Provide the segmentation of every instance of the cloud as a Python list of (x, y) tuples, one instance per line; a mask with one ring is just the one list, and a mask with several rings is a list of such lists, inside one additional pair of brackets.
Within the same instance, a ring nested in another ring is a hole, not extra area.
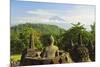
[(67, 13), (62, 17), (68, 22), (73, 23), (81, 22), (83, 24), (89, 25), (93, 23), (96, 19), (94, 18), (96, 18), (95, 13), (96, 13), (95, 10), (95, 6), (87, 6), (83, 5), (85, 6), (76, 6), (73, 10), (69, 10), (69, 12), (65, 12)]
[[(88, 25), (92, 24), (95, 20), (95, 6), (87, 5), (71, 5), (71, 7), (68, 7), (64, 8), (64, 10), (59, 9), (61, 8), (56, 9), (52, 9), (52, 7), (49, 8), (51, 9), (47, 8), (46, 9), (40, 8), (35, 8), (28, 10), (30, 9), (25, 10), (24, 14), (25, 12), (24, 16), (20, 16), (22, 17), (18, 16), (17, 19), (18, 20), (14, 20), (15, 22), (20, 23), (30, 22), (33, 23), (31, 22), (39, 23), (37, 22), (46, 23), (56, 22), (61, 23), (74, 23), (81, 22), (83, 24)], [(51, 21), (50, 18), (55, 17), (55, 16), (60, 18), (64, 20), (66, 22), (59, 22), (59, 20), (55, 20)], [(46, 6), (41, 6), (44, 7)], [(67, 4), (65, 5), (67, 6)]]
[[(64, 11), (62, 12), (63, 11), (51, 10), (47, 10), (43, 9), (45, 10), (41, 9), (35, 9), (37, 10), (32, 10), (26, 11), (26, 13), (34, 16), (35, 14), (36, 16), (37, 17), (33, 18), (36, 22), (36, 20), (43, 22), (51, 22), (51, 21), (51, 17), (52, 18), (56, 17), (56, 19), (55, 21), (53, 20), (52, 22), (56, 22), (56, 21), (58, 22), (60, 21), (58, 21), (57, 20), (61, 20), (60, 19), (63, 20), (65, 19), (61, 18), (61, 16), (65, 15), (62, 13), (66, 13)], [(57, 19), (58, 17), (59, 19)]]
[(43, 15), (49, 16), (52, 15), (56, 15), (46, 10), (38, 9), (36, 10), (31, 10), (27, 11), (28, 14), (32, 14)]
[(41, 21), (42, 22), (49, 22), (52, 20), (48, 19), (56, 16), (66, 21), (64, 22), (67, 23), (74, 23), (81, 22), (83, 24), (89, 25), (93, 23), (95, 20), (95, 9), (87, 7), (82, 7), (84, 6), (80, 7), (76, 7), (76, 8), (72, 10), (68, 10), (68, 12), (65, 8), (65, 11), (58, 10), (60, 11), (56, 10), (51, 10), (47, 9), (49, 10), (45, 9), (47, 10), (43, 9), (39, 9), (31, 10), (27, 10), (26, 13), (30, 15), (28, 16), (21, 17), (18, 19), (28, 22), (37, 21), (37, 22)]

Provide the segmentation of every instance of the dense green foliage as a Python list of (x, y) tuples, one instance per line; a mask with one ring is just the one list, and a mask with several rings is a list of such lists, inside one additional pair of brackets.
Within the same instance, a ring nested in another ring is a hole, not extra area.
[(11, 54), (17, 54), (21, 53), (23, 49), (28, 47), (29, 45), (29, 36), (32, 32), (34, 35), (34, 43), (36, 47), (40, 50), (44, 48), (47, 44), (47, 37), (48, 39), (49, 35), (53, 35), (55, 39), (55, 45), (56, 45), (60, 48), (58, 49), (62, 49), (64, 50), (69, 49), (71, 45), (70, 46), (70, 41), (73, 41), (74, 45), (79, 44), (77, 43), (78, 41), (78, 35), (81, 34), (82, 36), (82, 41), (85, 46), (88, 46), (90, 43), (91, 40), (91, 43), (95, 45), (95, 24), (91, 25), (90, 28), (91, 26), (91, 31), (87, 31), (84, 27), (85, 26), (80, 24), (80, 23), (75, 24), (71, 24), (74, 25), (69, 29), (67, 31), (58, 27), (53, 25), (41, 24), (31, 24), (27, 23), (25, 24), (21, 24), (11, 27)]
[(95, 44), (95, 28), (94, 30), (95, 26), (94, 28), (95, 24), (91, 25), (91, 31), (87, 31), (85, 27), (84, 29), (84, 25), (82, 25), (79, 23), (75, 24), (71, 24), (74, 26), (72, 27), (68, 30), (67, 29), (66, 34), (65, 32), (62, 36), (62, 38), (59, 46), (62, 46), (61, 49), (68, 50), (71, 46), (72, 48), (71, 42), (72, 40), (73, 46), (78, 45), (79, 45), (78, 42), (79, 39), (78, 36), (80, 34), (82, 38), (82, 43), (85, 47), (86, 46), (90, 45), (90, 41), (94, 46)]
[(49, 35), (53, 35), (56, 39), (62, 34), (65, 33), (65, 30), (53, 25), (41, 24), (32, 24), (26, 23), (28, 24), (22, 24), (15, 26), (11, 27), (11, 54), (21, 53), (23, 49), (28, 47), (29, 43), (29, 37), (32, 32), (34, 35), (34, 43), (37, 48), (41, 50), (45, 45), (44, 41), (45, 42), (46, 41), (45, 38), (46, 37)]

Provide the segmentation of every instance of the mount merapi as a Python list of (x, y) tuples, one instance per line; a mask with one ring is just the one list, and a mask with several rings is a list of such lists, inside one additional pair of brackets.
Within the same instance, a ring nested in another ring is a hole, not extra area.
[(73, 26), (69, 23), (67, 23), (67, 21), (62, 18), (58, 16), (51, 16), (53, 17), (48, 17), (45, 19), (42, 18), (42, 19), (38, 17), (37, 21), (34, 17), (32, 20), (33, 21), (29, 21), (17, 22), (11, 22), (11, 26), (14, 26), (20, 24), (26, 23), (30, 23), (39, 24), (37, 23), (42, 24), (44, 24), (55, 25), (66, 30), (67, 30)]
[(24, 23), (26, 24), (21, 24), (14, 26), (11, 27), (11, 31), (20, 32), (26, 29), (31, 28), (35, 31), (40, 32), (43, 34), (47, 34), (58, 35), (62, 34), (66, 32), (66, 30), (64, 30), (64, 29), (59, 27), (55, 25), (43, 24), (38, 24), (28, 23)]

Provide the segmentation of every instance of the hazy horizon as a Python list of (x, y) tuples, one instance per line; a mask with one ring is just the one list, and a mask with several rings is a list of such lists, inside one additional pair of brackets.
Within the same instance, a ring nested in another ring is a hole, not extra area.
[(80, 23), (85, 25), (85, 29), (86, 28), (88, 29), (91, 24), (93, 24), (94, 21), (95, 23), (95, 6), (93, 5), (80, 5), (72, 4), (56, 3), (52, 3), (38, 2), (26, 1), (20, 0), (22, 1), (18, 0), (11, 0), (11, 26), (19, 24), (28, 23), (28, 22), (31, 23), (37, 23), (50, 24), (58, 26), (65, 29), (70, 27), (71, 22), (72, 23), (76, 23), (80, 22)]

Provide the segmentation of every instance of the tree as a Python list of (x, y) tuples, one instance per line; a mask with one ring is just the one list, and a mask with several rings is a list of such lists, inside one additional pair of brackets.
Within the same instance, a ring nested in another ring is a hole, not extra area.
[[(84, 29), (84, 25), (80, 24), (80, 22), (76, 23), (78, 24), (72, 24), (73, 26), (68, 30), (67, 30), (65, 34), (63, 34), (61, 38), (62, 38), (59, 44), (62, 45), (59, 47), (65, 50), (70, 48), (68, 47), (71, 47), (71, 45), (79, 45), (78, 42), (78, 35), (80, 34), (82, 37), (82, 43), (85, 47), (88, 43), (88, 41), (92, 39), (91, 34), (88, 30), (87, 32), (85, 27)], [(72, 41), (73, 43), (74, 44), (71, 43)]]
[(93, 25), (89, 25), (91, 26), (91, 28), (92, 40), (93, 44), (95, 44), (95, 23), (94, 21)]

